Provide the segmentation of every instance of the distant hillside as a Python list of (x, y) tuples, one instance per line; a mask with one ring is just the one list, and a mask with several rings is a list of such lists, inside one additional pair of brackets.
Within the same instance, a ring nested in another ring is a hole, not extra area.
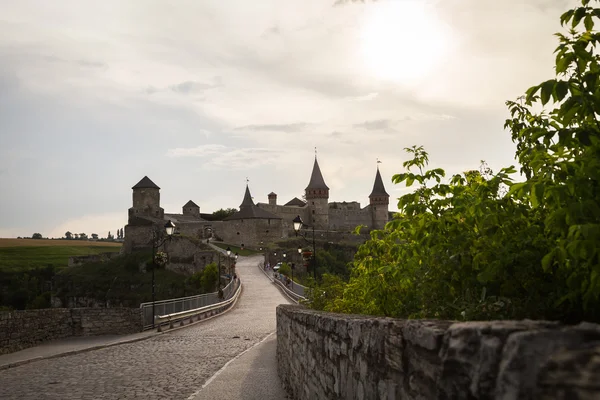
[(79, 240), (60, 240), (38, 239), (0, 239), (0, 271), (25, 271), (40, 268), (46, 268), (49, 264), (59, 269), (67, 266), (69, 257), (97, 254), (109, 252), (119, 252), (122, 245), (121, 243), (107, 242), (98, 242)]

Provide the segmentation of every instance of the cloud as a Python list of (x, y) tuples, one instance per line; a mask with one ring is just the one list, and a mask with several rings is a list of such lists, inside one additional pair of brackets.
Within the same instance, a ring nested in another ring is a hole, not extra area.
[(355, 128), (360, 128), (368, 130), (385, 130), (392, 129), (396, 122), (391, 120), (385, 119), (376, 120), (366, 121), (362, 123), (352, 125)]
[(166, 155), (173, 158), (192, 157), (202, 157), (206, 158), (205, 162), (203, 166), (210, 169), (217, 169), (224, 168), (238, 170), (258, 167), (263, 165), (276, 164), (284, 153), (280, 150), (268, 148), (233, 148), (218, 144), (208, 144), (190, 148), (181, 148), (169, 149)]
[(204, 145), (191, 148), (181, 148), (169, 149), (166, 155), (169, 157), (201, 157), (209, 155), (218, 154), (222, 152), (226, 149), (226, 146), (218, 144), (211, 144), (207, 145)]
[(341, 6), (353, 3), (361, 3), (363, 4), (371, 2), (376, 2), (379, 0), (336, 0), (334, 4), (333, 5), (334, 7)]
[(185, 94), (200, 93), (205, 91), (209, 89), (213, 89), (222, 86), (222, 83), (218, 82), (214, 83), (204, 83), (193, 81), (186, 81), (175, 85), (170, 86), (171, 90), (177, 93)]
[(373, 92), (363, 96), (351, 97), (347, 98), (348, 101), (354, 101), (361, 102), (374, 100), (380, 94), (376, 92)]
[(291, 123), (289, 124), (270, 124), (254, 125), (250, 125), (242, 126), (234, 128), (235, 130), (244, 131), (263, 131), (284, 132), (288, 132), (290, 133), (295, 132), (299, 132), (307, 128), (311, 124), (305, 123)]

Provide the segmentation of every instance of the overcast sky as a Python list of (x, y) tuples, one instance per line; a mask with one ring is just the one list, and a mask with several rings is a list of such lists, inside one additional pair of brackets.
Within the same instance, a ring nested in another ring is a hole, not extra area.
[(302, 195), (310, 176), (316, 146), (323, 175), (330, 189), (330, 201), (358, 201), (365, 207), (373, 184), (378, 159), (393, 211), (404, 188), (392, 185), (391, 175), (401, 172), (407, 146), (424, 144), (433, 166), (445, 168), (448, 175), (477, 167), (483, 158), (494, 170), (514, 163), (514, 146), (502, 125), (508, 114), (504, 102), (522, 94), (529, 87), (553, 76), (554, 32), (560, 31), (559, 14), (578, 3), (574, 0), (380, 0), (375, 2), (343, 0), (179, 0), (174, 2), (147, 0), (90, 1), (86, 0), (0, 0), (0, 237), (29, 236), (37, 231), (48, 237), (62, 237), (66, 230), (104, 235), (127, 224), (127, 210), (131, 205), (131, 187), (147, 174), (161, 189), (161, 204), (166, 212), (177, 213), (190, 198), (205, 212), (240, 206), (247, 176), (255, 202), (267, 202), (267, 193), (276, 191), (280, 205)]

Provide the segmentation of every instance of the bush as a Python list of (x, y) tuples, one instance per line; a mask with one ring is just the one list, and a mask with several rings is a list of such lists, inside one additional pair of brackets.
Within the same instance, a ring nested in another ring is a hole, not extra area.
[[(324, 282), (318, 288), (336, 288), (326, 297), (321, 290), (314, 290), (313, 307), (334, 311), (416, 318), (475, 319), (531, 318), (538, 319), (557, 319), (565, 322), (600, 321), (600, 180), (600, 98), (597, 94), (600, 83), (600, 57), (593, 50), (600, 40), (600, 35), (593, 31), (594, 19), (600, 16), (600, 9), (589, 7), (589, 0), (582, 0), (582, 7), (566, 12), (560, 20), (573, 28), (568, 36), (558, 34), (560, 44), (556, 52), (556, 78), (533, 87), (518, 102), (507, 102), (511, 115), (505, 126), (510, 129), (526, 181), (513, 184), (511, 176), (517, 171), (511, 166), (494, 174), (484, 163), (479, 171), (470, 171), (453, 176), (448, 183), (442, 183), (446, 173), (440, 169), (426, 170), (429, 156), (421, 146), (406, 149), (414, 157), (403, 164), (407, 171), (393, 177), (394, 183), (419, 184), (418, 190), (401, 197), (398, 204), (399, 214), (381, 230), (372, 232), (370, 240), (360, 247), (353, 264), (351, 279), (347, 284)], [(552, 99), (556, 107), (548, 112), (534, 113), (531, 109), (549, 104)], [(583, 20), (584, 32), (574, 31)]]

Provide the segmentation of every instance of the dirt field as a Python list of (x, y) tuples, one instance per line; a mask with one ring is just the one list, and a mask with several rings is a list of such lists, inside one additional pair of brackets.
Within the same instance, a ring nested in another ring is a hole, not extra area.
[(35, 247), (50, 246), (89, 247), (121, 247), (122, 243), (99, 241), (69, 240), (34, 239), (4, 239), (0, 238), (0, 248), (11, 247)]

